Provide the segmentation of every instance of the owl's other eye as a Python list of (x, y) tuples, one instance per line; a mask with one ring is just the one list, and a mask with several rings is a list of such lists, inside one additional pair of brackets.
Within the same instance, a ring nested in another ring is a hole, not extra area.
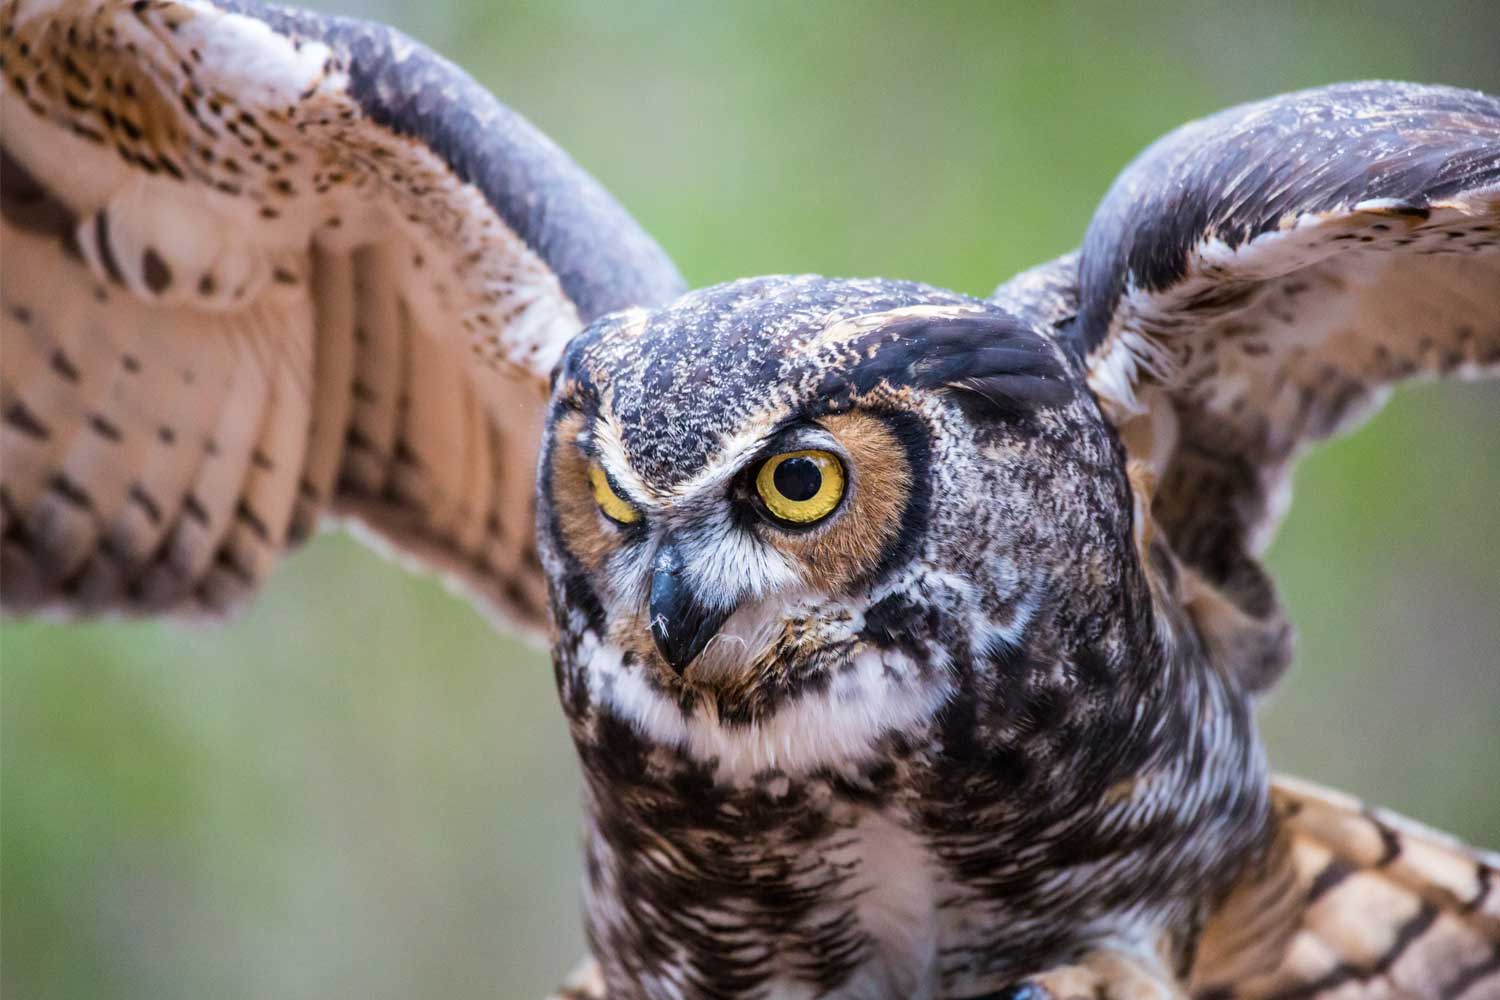
[(786, 525), (804, 527), (824, 519), (836, 509), (845, 491), (844, 469), (838, 458), (830, 452), (819, 450), (798, 450), (773, 456), (762, 463), (755, 477), (756, 492), (765, 511), (773, 521)]
[(589, 465), (589, 477), (594, 497), (599, 508), (610, 520), (622, 525), (629, 525), (638, 522), (641, 516), (640, 511), (627, 501), (620, 497), (611, 484), (605, 471), (596, 462)]

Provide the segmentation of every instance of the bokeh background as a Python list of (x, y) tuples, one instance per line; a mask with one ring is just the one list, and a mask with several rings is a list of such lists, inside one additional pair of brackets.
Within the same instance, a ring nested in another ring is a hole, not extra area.
[[(1, 631), (3, 993), (8, 998), (539, 997), (579, 956), (576, 770), (543, 658), (495, 635), (477, 615), (431, 582), (404, 574), (339, 534), (326, 534), (289, 562), (254, 609), (226, 629), (202, 631), (139, 623), (69, 627), (7, 622)], [(1249, 98), (1350, 77), (1410, 78), (1500, 90), (1500, 5), (1491, 3), (1008, 5), (814, 5), (416, 4), (345, 1), (332, 9), (395, 23), (456, 60), (555, 138), (620, 197), (674, 255), (693, 285), (775, 270), (907, 277), (983, 294), (1012, 272), (1071, 248), (1114, 173), (1150, 139), (1182, 121)], [(1377, 800), (1495, 847), (1500, 841), (1500, 385), (1409, 389), (1363, 432), (1320, 451), (1297, 474), (1297, 503), (1270, 556), (1301, 633), (1299, 662), (1262, 714), (1274, 764)]]

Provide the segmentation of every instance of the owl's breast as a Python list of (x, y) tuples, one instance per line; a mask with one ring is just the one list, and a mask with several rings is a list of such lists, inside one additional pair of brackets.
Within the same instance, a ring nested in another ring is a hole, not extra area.
[(855, 1000), (902, 997), (932, 1000), (942, 995), (939, 971), (941, 882), (923, 839), (880, 806), (856, 801), (831, 776), (797, 781), (768, 772), (739, 790), (701, 783), (701, 770), (673, 770), (657, 758), (646, 769), (661, 769), (661, 780), (628, 786), (621, 771), (590, 773), (585, 898), (587, 928), (611, 991), (628, 996), (833, 996)]
[[(1007, 675), (971, 662), (950, 662), (905, 631), (883, 647), (860, 645), (823, 682), (789, 690), (752, 721), (738, 719), (711, 700), (684, 698), (628, 653), (587, 635), (564, 651), (558, 674), (584, 774), (587, 805), (587, 918), (596, 955), (625, 995), (753, 995), (959, 998), (984, 995), (1100, 939), (1151, 949), (1197, 920), (1202, 905), (1265, 836), (1265, 770), (1248, 721), (1233, 692), (1186, 660), (1164, 665), (1149, 689), (1125, 691), (1107, 702), (1022, 689), (1015, 680), (1022, 658), (1009, 654)], [(1098, 766), (1100, 746), (1110, 748), (1107, 767)]]

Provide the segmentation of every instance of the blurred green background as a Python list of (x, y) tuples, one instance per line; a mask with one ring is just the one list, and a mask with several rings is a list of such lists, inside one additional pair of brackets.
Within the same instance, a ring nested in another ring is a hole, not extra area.
[[(576, 771), (543, 657), (512, 645), (433, 583), (401, 573), (341, 535), (327, 534), (289, 562), (251, 612), (222, 631), (123, 623), (72, 628), (8, 622), (0, 633), (3, 722), (3, 982), (6, 998), (540, 997), (579, 956)], [(672, 252), (693, 285), (777, 270), (915, 278), (982, 295), (1010, 273), (1072, 247), (1113, 174), (1145, 143), (1177, 123), (1239, 101), (1344, 78), (1401, 77), (1500, 90), (1500, 4), (1476, 3), (1033, 5), (624, 5), (372, 4), (330, 4), (331, 10), (394, 22), (459, 62), (594, 171)], [(1500, 842), (1500, 512), (1500, 385), (1426, 387), (1404, 393), (1365, 431), (1321, 451), (1298, 472), (1298, 502), (1270, 557), (1301, 632), (1299, 662), (1263, 714), (1274, 765), (1366, 796), (1493, 846)]]

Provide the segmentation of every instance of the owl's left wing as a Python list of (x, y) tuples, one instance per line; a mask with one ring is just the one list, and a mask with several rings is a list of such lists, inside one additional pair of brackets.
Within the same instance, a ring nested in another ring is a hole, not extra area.
[(1281, 777), (1273, 784), (1272, 801), (1279, 832), (1274, 849), (1254, 867), (1204, 928), (1191, 980), (1191, 994), (1203, 1000), (1330, 1000), (1337, 997), (1438, 997), (1474, 1000), (1500, 995), (1500, 856), (1466, 847), (1441, 833), (1309, 783)]
[(1285, 506), (1292, 462), (1307, 444), (1351, 427), (1374, 410), (1393, 384), (1408, 378), (1475, 377), (1500, 369), (1500, 99), (1480, 93), (1433, 86), (1376, 82), (1331, 86), (1240, 106), (1180, 128), (1152, 145), (1120, 175), (1100, 205), (1079, 252), (1025, 273), (998, 289), (995, 301), (1056, 333), (1086, 363), (1091, 387), (1120, 429), (1132, 461), (1132, 481), (1178, 558), (1191, 572), (1185, 596), (1209, 634), (1255, 688), (1271, 684), (1289, 657), (1288, 630), (1258, 560)]
[(544, 583), (533, 540), (534, 473), (550, 369), (571, 337), (594, 316), (623, 307), (656, 305), (682, 290), (672, 263), (607, 193), (547, 139), (450, 63), (388, 27), (241, 0), (9, 0), (1, 4), (0, 268), (0, 604), (7, 612), (185, 614), (222, 612), (242, 603), (327, 514), (354, 523), (409, 563), (440, 571), (504, 621), (534, 635), (547, 628)]

